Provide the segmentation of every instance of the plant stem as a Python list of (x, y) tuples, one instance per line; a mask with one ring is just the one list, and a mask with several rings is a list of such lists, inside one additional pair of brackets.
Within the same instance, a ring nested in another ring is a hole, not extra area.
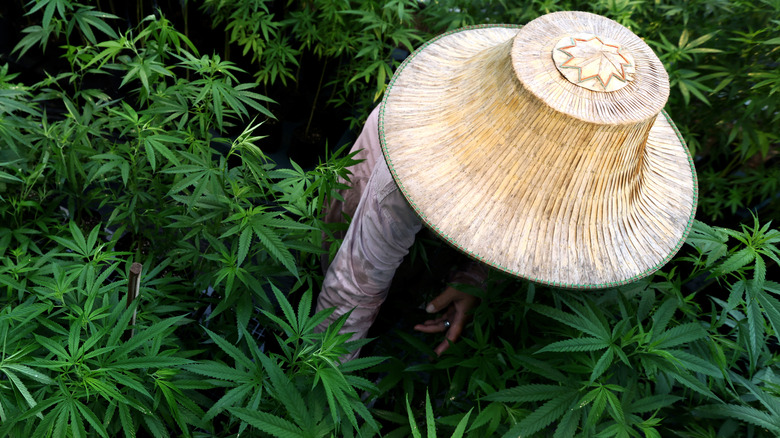
[[(338, 58), (338, 63), (335, 70), (336, 72), (336, 76), (338, 79), (339, 72), (341, 71), (342, 61), (341, 57)], [(332, 87), (332, 88), (330, 96), (328, 100), (332, 100), (336, 94), (338, 87)]]
[(739, 155), (738, 155), (733, 158), (723, 170), (720, 175), (721, 177), (725, 177), (729, 175), (738, 164), (740, 164), (741, 159), (740, 159)]
[(187, 38), (190, 39), (189, 30), (188, 9), (188, 1), (184, 0), (182, 5), (183, 9), (182, 14), (183, 12), (184, 28), (184, 33)]
[[(188, 40), (190, 39), (189, 30), (188, 9), (188, 0), (183, 0), (183, 11), (184, 29), (184, 33)], [(190, 79), (190, 71), (188, 68), (186, 72), (186, 78), (188, 82)]]
[(327, 60), (326, 58), (323, 64), (322, 70), (317, 89), (311, 109), (309, 118), (306, 127), (305, 131), (305, 135), (308, 137), (309, 132), (310, 128), (313, 118), (319, 96), (322, 86), (327, 65)]

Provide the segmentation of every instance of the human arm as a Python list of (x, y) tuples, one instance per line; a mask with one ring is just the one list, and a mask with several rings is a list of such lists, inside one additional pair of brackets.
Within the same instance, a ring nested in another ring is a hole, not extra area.
[[(434, 350), (438, 356), (445, 352), (460, 336), (471, 316), (471, 311), (479, 303), (479, 299), (475, 296), (459, 290), (450, 285), (426, 306), (426, 312), (431, 313), (444, 312), (435, 319), (430, 319), (421, 324), (415, 325), (414, 330), (426, 333), (445, 333), (445, 338)], [(464, 284), (483, 289), (487, 274), (487, 270), (485, 266), (474, 261), (470, 261), (462, 269), (458, 270), (452, 279), (454, 284)]]
[[(384, 159), (379, 159), (371, 174), (341, 246), (327, 271), (317, 305), (317, 311), (334, 306), (335, 310), (319, 329), (323, 330), (331, 322), (348, 311), (352, 311), (341, 332), (354, 332), (352, 339), (357, 340), (365, 337), (385, 298), (396, 270), (414, 242), (415, 236), (422, 226), (421, 220), (413, 211), (394, 182)], [(355, 351), (346, 360), (357, 356)]]

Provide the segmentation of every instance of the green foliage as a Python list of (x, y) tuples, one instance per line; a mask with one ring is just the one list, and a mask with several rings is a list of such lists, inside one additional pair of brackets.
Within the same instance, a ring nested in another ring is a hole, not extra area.
[[(349, 106), (364, 111), (379, 100), (398, 62), (392, 55), (395, 48), (410, 49), (423, 40), (414, 26), (415, 14), (419, 7), (417, 1), (405, 0), (382, 1), (312, 0), (290, 2), (283, 8), (271, 1), (241, 0), (203, 0), (201, 8), (213, 17), (213, 26), (218, 27), (224, 26), (226, 33), (225, 47), (235, 44), (241, 49), (242, 55), (251, 55), (252, 62), (257, 63), (256, 80), (264, 85), (279, 83), (286, 86), (289, 81), (297, 81), (301, 74), (300, 69), (317, 70), (319, 78), (312, 107), (317, 107), (321, 89), (326, 85), (331, 88), (329, 102), (337, 106)], [(304, 57), (310, 54), (316, 58), (317, 64), (305, 64)], [(358, 116), (355, 121), (363, 120), (365, 116)]]
[[(428, 438), (436, 438), (437, 435), (434, 416), (429, 395), (426, 391), (425, 407), (426, 429)], [(421, 438), (421, 434), (415, 420), (408, 398), (406, 400), (406, 407), (409, 418), (409, 422), (411, 429), (412, 436), (416, 438)], [(465, 431), (471, 413), (470, 409), (460, 420), (457, 425), (455, 430), (452, 435), (453, 438), (458, 438), (462, 437)]]
[[(422, 42), (442, 32), (464, 26), (488, 23), (524, 23), (545, 13), (563, 10), (583, 10), (605, 15), (636, 31), (656, 52), (669, 73), (671, 92), (667, 109), (683, 133), (700, 170), (702, 216), (713, 221), (768, 200), (776, 211), (779, 173), (774, 163), (780, 136), (776, 93), (780, 90), (780, 75), (777, 68), (780, 26), (780, 5), (772, 1), (686, 1), (655, 2), (626, 0), (600, 0), (595, 2), (536, 0), (523, 2), (515, 0), (501, 1), (445, 0), (420, 3), (406, 0), (379, 2), (372, 0), (335, 1), (327, 0), (292, 1), (281, 7), (279, 2), (247, 0), (203, 0), (200, 7), (212, 16), (214, 26), (226, 30), (226, 47), (237, 46), (257, 64), (255, 76), (260, 83), (271, 84), (301, 80), (301, 72), (316, 70), (319, 82), (312, 106), (317, 108), (323, 81), (331, 88), (328, 101), (331, 105), (355, 108), (361, 113), (378, 101), (398, 61), (393, 56), (393, 50), (411, 50)], [(305, 62), (311, 54), (317, 63)]]
[[(304, 410), (291, 409), (287, 418), (319, 436), (341, 428), (379, 428), (355, 392), (373, 390), (371, 383), (351, 373), (379, 360), (369, 359), (338, 366), (338, 357), (353, 348), (335, 329), (314, 335), (314, 328), (327, 314), (309, 319), (311, 291), (322, 275), (312, 268), (319, 254), (324, 227), (319, 212), (352, 161), (349, 157), (331, 160), (310, 171), (279, 169), (257, 146), (257, 117), (270, 117), (270, 100), (239, 79), (245, 72), (216, 55), (199, 55), (192, 43), (162, 16), (146, 16), (136, 28), (121, 32), (109, 26), (112, 18), (76, 1), (33, 1), (28, 14), (40, 17), (41, 25), (30, 27), (15, 49), (20, 56), (61, 37), (68, 70), (52, 73), (39, 83), (25, 84), (5, 66), (0, 70), (3, 102), (0, 128), (5, 146), (0, 152), (0, 340), (0, 436), (191, 436), (239, 433), (258, 420), (240, 409), (262, 406), (275, 422), (289, 421), (275, 412), (281, 403), (305, 397)], [(276, 316), (277, 306), (290, 306), (278, 288), (305, 292), (291, 334)], [(258, 346), (249, 324), (266, 325), (265, 337), (295, 351), (287, 364)], [(139, 301), (127, 302), (128, 272), (132, 261), (144, 264)], [(117, 79), (114, 88), (90, 88), (106, 75)], [(225, 358), (207, 349), (215, 344)], [(351, 420), (347, 426), (339, 425), (342, 416)]]
[[(359, 415), (372, 430), (378, 430), (378, 425), (357, 395), (356, 389), (375, 392), (376, 388), (367, 380), (345, 373), (367, 367), (378, 362), (383, 358), (361, 358), (344, 365), (338, 365), (338, 358), (358, 346), (346, 342), (350, 335), (337, 334), (347, 316), (342, 316), (323, 333), (315, 334), (313, 329), (331, 313), (330, 308), (310, 318), (311, 293), (306, 291), (299, 305), (297, 315), (281, 292), (274, 290), (285, 318), (264, 311), (268, 317), (284, 331), (285, 337), (277, 337), (284, 354), (266, 355), (247, 331), (242, 331), (250, 357), (236, 346), (206, 328), (207, 335), (236, 366), (232, 367), (220, 361), (207, 360), (185, 366), (187, 370), (213, 379), (211, 385), (216, 388), (226, 388), (225, 393), (206, 413), (204, 420), (208, 421), (227, 409), (240, 422), (239, 433), (249, 425), (278, 437), (299, 436), (328, 436), (341, 428), (360, 430), (355, 413)], [(340, 425), (339, 418), (348, 418), (349, 423)]]
[[(402, 383), (407, 372), (425, 372), (426, 377), (410, 376), (415, 381), (421, 380), (439, 403), (437, 423), (451, 432), (472, 409), (465, 436), (657, 436), (669, 436), (714, 428), (710, 436), (775, 436), (777, 429), (778, 386), (777, 371), (777, 301), (780, 285), (766, 278), (766, 260), (776, 263), (779, 232), (755, 220), (753, 225), (738, 231), (696, 223), (687, 243), (689, 250), (676, 267), (634, 284), (587, 295), (577, 292), (543, 288), (497, 276), (490, 283), (474, 316), (472, 333), (436, 363), (418, 364), (384, 377), (396, 382), (382, 398), (399, 400), (394, 391), (421, 397), (423, 393)], [(406, 406), (390, 405), (390, 411), (408, 408), (414, 436), (413, 405), (406, 401)], [(428, 354), (429, 348), (410, 341), (406, 348)], [(379, 389), (389, 388), (380, 380)]]
[[(470, 289), (482, 299), (463, 338), (438, 360), (428, 360), (434, 340), (402, 329), (367, 345), (338, 332), (346, 317), (317, 332), (330, 311), (312, 313), (313, 292), (319, 288), (322, 239), (333, 240), (332, 228), (322, 222), (321, 212), (354, 161), (338, 151), (311, 170), (279, 167), (257, 146), (263, 121), (273, 117), (274, 103), (252, 84), (229, 51), (232, 44), (252, 60), (255, 81), (263, 86), (297, 86), (306, 58), (317, 60), (317, 90), (327, 89), (330, 104), (364, 107), (380, 97), (397, 61), (392, 50), (410, 48), (438, 32), (472, 24), (526, 21), (557, 9), (584, 9), (608, 15), (645, 37), (669, 70), (672, 90), (668, 108), (695, 154), (701, 178), (703, 217), (714, 219), (776, 196), (778, 172), (770, 165), (777, 143), (777, 2), (759, 2), (513, 1), (330, 1), (284, 2), (234, 0), (198, 2), (228, 34), (223, 54), (204, 54), (158, 10), (126, 29), (96, 1), (36, 0), (27, 3), (27, 26), (13, 52), (19, 58), (41, 51), (64, 65), (51, 64), (43, 81), (31, 82), (7, 65), (0, 66), (0, 341), (0, 437), (213, 436), (552, 436), (556, 437), (773, 436), (780, 434), (780, 396), (777, 361), (780, 338), (780, 285), (776, 281), (780, 232), (758, 221), (730, 229), (696, 222), (680, 257), (656, 275), (628, 286), (586, 294), (537, 286), (495, 274), (484, 291)], [(138, 300), (126, 300), (132, 262), (143, 263)], [(361, 346), (374, 355), (341, 364), (340, 358)], [(420, 246), (416, 252), (429, 263), (437, 259)]]

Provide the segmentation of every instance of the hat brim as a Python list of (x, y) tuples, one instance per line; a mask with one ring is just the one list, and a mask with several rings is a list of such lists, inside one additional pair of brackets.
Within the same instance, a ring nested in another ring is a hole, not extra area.
[[(631, 159), (592, 143), (587, 154), (559, 146), (559, 140), (534, 138), (533, 123), (545, 123), (519, 104), (515, 93), (504, 84), (491, 84), (499, 75), (474, 76), (468, 61), (478, 54), (507, 44), (516, 34), (520, 26), (475, 26), (450, 32), (427, 42), (401, 65), (390, 82), (380, 110), (379, 125), (383, 154), (399, 188), (425, 224), (449, 243), (471, 257), (504, 272), (540, 283), (567, 288), (601, 288), (628, 283), (649, 275), (670, 260), (683, 244), (694, 218), (698, 190), (693, 162), (678, 130), (666, 113), (658, 114), (645, 144), (639, 175), (626, 175), (621, 163)], [(579, 133), (574, 129), (561, 131), (561, 137), (576, 137)], [(637, 179), (626, 185), (626, 178)]]

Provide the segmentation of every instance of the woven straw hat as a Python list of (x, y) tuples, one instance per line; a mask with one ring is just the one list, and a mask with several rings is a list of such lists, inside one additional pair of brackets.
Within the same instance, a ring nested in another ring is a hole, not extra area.
[(410, 56), (397, 70), (382, 101), (379, 123), (383, 154), (403, 194), (428, 227), (469, 256), (513, 275), (550, 285), (571, 288), (598, 288), (628, 283), (654, 272), (669, 260), (681, 247), (693, 220), (697, 197), (697, 184), (692, 159), (679, 133), (663, 109), (669, 94), (668, 74), (650, 48), (628, 29), (607, 18), (584, 12), (557, 12), (540, 17), (524, 26), (479, 26), (453, 31), (431, 40)]

